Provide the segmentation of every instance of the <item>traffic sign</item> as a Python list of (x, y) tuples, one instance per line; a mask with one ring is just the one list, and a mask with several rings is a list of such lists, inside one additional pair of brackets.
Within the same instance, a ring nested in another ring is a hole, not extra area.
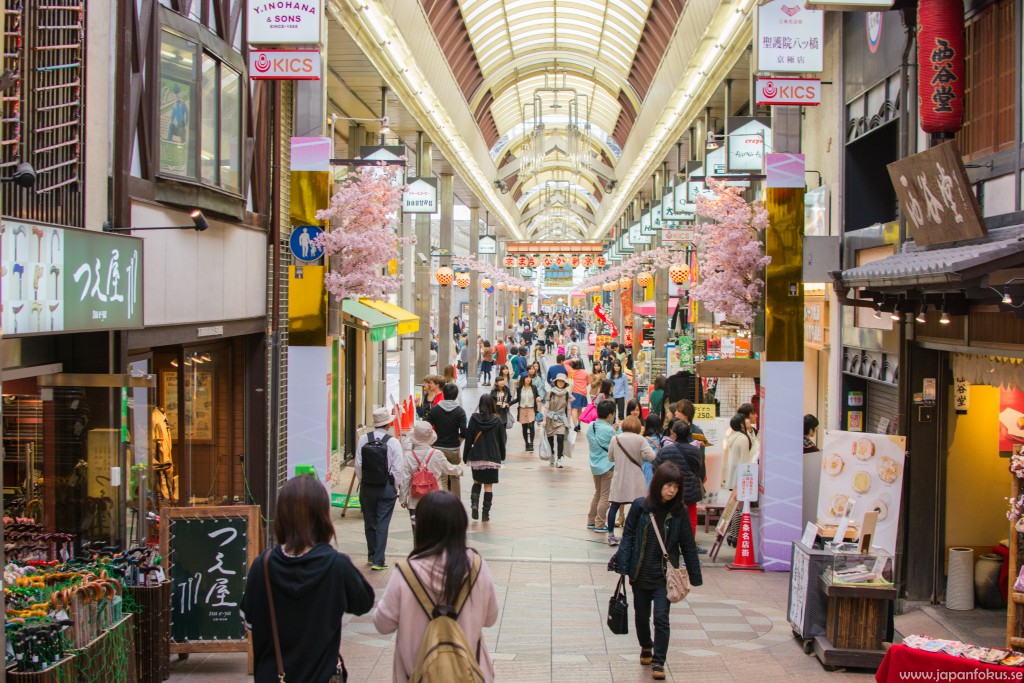
[(323, 233), (322, 229), (316, 226), (298, 226), (293, 231), (290, 237), (290, 248), (293, 255), (296, 260), (304, 262), (311, 262), (320, 259), (323, 255), (323, 249), (315, 245), (313, 241), (317, 237)]

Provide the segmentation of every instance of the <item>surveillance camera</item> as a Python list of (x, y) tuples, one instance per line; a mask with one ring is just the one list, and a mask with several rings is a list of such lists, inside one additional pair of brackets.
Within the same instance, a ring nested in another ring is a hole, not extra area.
[(36, 172), (32, 166), (28, 163), (23, 162), (16, 165), (15, 172), (10, 176), (13, 183), (23, 188), (30, 188), (35, 184), (36, 178)]
[(429, 261), (428, 260), (427, 256), (423, 253), (418, 251), (417, 255), (419, 259), (421, 264), (425, 264)]

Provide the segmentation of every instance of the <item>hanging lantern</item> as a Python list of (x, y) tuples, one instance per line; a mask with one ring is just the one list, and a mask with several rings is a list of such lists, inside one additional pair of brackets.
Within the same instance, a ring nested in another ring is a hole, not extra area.
[(555, 259), (555, 264), (559, 267), (563, 267), (568, 264), (568, 260), (565, 255), (559, 254)]
[(615, 291), (619, 288), (619, 284), (617, 280), (612, 280), (606, 284), (606, 288), (608, 292)]
[(481, 279), (480, 284), (481, 288), (485, 290), (489, 290), (492, 285), (492, 279), (484, 277), (486, 278)]
[(551, 267), (554, 263), (554, 258), (549, 255), (545, 255), (542, 260), (543, 265), (546, 267)]
[(506, 290), (506, 286), (504, 282), (498, 282), (496, 285), (496, 289), (500, 291)]
[(594, 258), (590, 255), (585, 255), (582, 260), (583, 267), (589, 268), (593, 266), (594, 262)]
[(459, 287), (463, 289), (467, 288), (470, 283), (470, 277), (469, 273), (465, 272), (460, 272), (455, 274), (455, 282)]
[(598, 268), (603, 268), (605, 267), (607, 262), (605, 258), (606, 257), (600, 256), (596, 258), (596, 264)]
[(965, 78), (964, 11), (963, 4), (955, 0), (921, 0), (918, 11), (918, 40), (917, 57), (919, 66), (918, 93), (921, 127), (927, 133), (954, 133), (960, 130), (963, 123)]
[(528, 260), (528, 263), (529, 267), (534, 268), (538, 267), (538, 258), (535, 256), (530, 256)]
[(632, 284), (632, 278), (627, 276), (623, 276), (619, 281), (620, 287), (624, 290), (631, 288)]
[(450, 286), (454, 280), (454, 273), (452, 269), (446, 266), (441, 266), (435, 273), (435, 277), (439, 285), (444, 286)]
[(673, 263), (669, 269), (669, 275), (673, 282), (679, 284), (688, 281), (690, 274), (690, 269), (688, 265), (681, 263)]
[(574, 255), (569, 258), (570, 265), (574, 268), (578, 267), (580, 264), (580, 256)]
[(647, 287), (653, 284), (654, 280), (653, 276), (650, 272), (642, 271), (636, 275), (637, 284), (643, 287)]
[(528, 257), (520, 255), (517, 260), (517, 265), (522, 268), (527, 266), (529, 262)]
[(506, 256), (504, 259), (504, 264), (506, 268), (510, 268), (515, 267), (516, 261), (514, 256)]

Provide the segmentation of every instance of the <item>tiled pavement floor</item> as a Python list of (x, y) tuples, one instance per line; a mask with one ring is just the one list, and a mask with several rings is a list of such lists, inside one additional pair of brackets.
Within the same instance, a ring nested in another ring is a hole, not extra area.
[[(486, 557), (495, 579), (501, 612), (497, 623), (485, 632), (485, 642), (492, 653), (498, 680), (519, 683), (577, 681), (590, 683), (650, 681), (649, 668), (639, 666), (635, 635), (613, 636), (604, 624), (607, 602), (617, 577), (605, 570), (611, 552), (603, 538), (585, 529), (585, 516), (593, 488), (584, 436), (563, 469), (552, 468), (524, 451), (519, 425), (509, 431), (509, 457), (496, 490), (490, 523), (471, 522), (470, 543)], [(672, 634), (668, 660), (669, 681), (697, 680), (702, 682), (819, 680), (870, 681), (867, 672), (826, 672), (814, 657), (804, 655), (785, 618), (788, 574), (735, 574), (725, 569), (721, 560), (732, 560), (726, 547), (716, 565), (703, 568), (704, 585), (693, 590), (686, 602), (671, 607)], [(386, 681), (392, 676), (393, 637), (377, 635), (368, 616), (346, 618), (341, 645), (352, 683)], [(173, 661), (171, 681), (247, 681), (245, 655), (192, 655), (187, 661)], [(350, 555), (378, 591), (382, 591), (391, 572), (370, 572), (362, 559), (366, 556), (360, 512), (352, 511), (336, 522), (339, 548)], [(392, 520), (388, 563), (410, 552), (412, 539), (407, 513), (398, 507)], [(464, 391), (467, 413), (479, 392)], [(699, 529), (698, 541), (707, 548), (712, 540)], [(468, 504), (470, 479), (467, 471), (463, 497)]]

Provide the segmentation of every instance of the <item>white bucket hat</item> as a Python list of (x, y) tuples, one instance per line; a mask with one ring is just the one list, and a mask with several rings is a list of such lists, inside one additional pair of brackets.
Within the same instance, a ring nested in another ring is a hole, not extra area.
[(419, 421), (414, 424), (410, 437), (413, 444), (423, 446), (431, 446), (437, 441), (437, 435), (429, 422)]

